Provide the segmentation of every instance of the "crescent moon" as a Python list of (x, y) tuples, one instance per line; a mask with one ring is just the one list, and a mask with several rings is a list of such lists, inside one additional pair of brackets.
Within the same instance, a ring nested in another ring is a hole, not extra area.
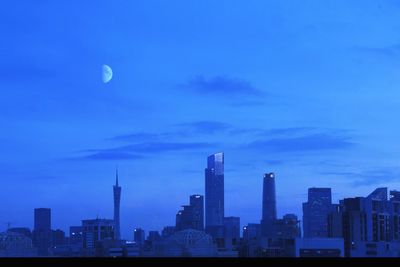
[(107, 83), (112, 79), (113, 73), (111, 67), (108, 67), (110, 66), (104, 64), (102, 67), (102, 79), (103, 83)]

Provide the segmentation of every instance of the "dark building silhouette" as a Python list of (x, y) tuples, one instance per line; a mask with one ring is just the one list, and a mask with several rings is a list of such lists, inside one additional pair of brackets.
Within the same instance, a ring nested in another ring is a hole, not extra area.
[(193, 208), (193, 212), (192, 217), (193, 215), (193, 222), (192, 220), (193, 225), (193, 229), (203, 231), (204, 229), (204, 197), (201, 195), (195, 194), (197, 195), (191, 195), (190, 198), (190, 204)]
[(177, 231), (175, 226), (165, 226), (162, 231), (161, 235), (163, 239), (164, 239), (172, 235)]
[(300, 222), (295, 214), (286, 214), (282, 218), (274, 220), (272, 227), (272, 237), (262, 238), (260, 243), (261, 249), (256, 255), (266, 257), (293, 257), (295, 249), (295, 240), (301, 237), (301, 231)]
[(138, 245), (141, 248), (143, 246), (145, 239), (145, 231), (143, 229), (139, 228), (135, 228), (134, 231), (134, 240)]
[(244, 241), (257, 240), (261, 237), (261, 225), (259, 224), (253, 223), (249, 223), (249, 224), (243, 227), (243, 239)]
[(301, 237), (301, 231), (300, 222), (295, 214), (285, 214), (282, 219), (277, 219), (274, 223), (274, 232), (275, 238), (282, 239), (293, 239)]
[(146, 251), (152, 253), (149, 255), (153, 255), (154, 257), (154, 253), (158, 253), (155, 251), (157, 251), (161, 241), (162, 241), (162, 238), (159, 232), (160, 231), (149, 231), (149, 233), (146, 240), (145, 239), (144, 250), (146, 256)]
[(205, 170), (205, 231), (212, 236), (214, 242), (219, 249), (225, 247), (224, 238), (224, 227), (223, 223), (224, 215), (224, 154), (223, 152), (210, 155), (207, 159), (207, 167)]
[(114, 201), (114, 216), (115, 230), (114, 234), (115, 234), (114, 238), (117, 240), (120, 240), (120, 204), (121, 192), (121, 188), (118, 184), (118, 168), (116, 171), (116, 183), (113, 187)]
[(340, 204), (336, 206), (335, 210), (330, 213), (328, 219), (328, 232), (331, 237), (340, 237), (344, 238), (345, 257), (400, 257), (400, 243), (399, 219), (400, 215), (400, 193), (397, 191), (390, 191), (390, 200), (388, 196), (387, 188), (378, 188), (366, 197), (346, 198), (340, 201)]
[(35, 208), (34, 211), (34, 230), (51, 230), (51, 209), (47, 208)]
[(249, 223), (249, 224), (243, 227), (243, 239), (241, 247), (241, 251), (240, 256), (245, 257), (254, 257), (258, 254), (259, 244), (261, 236), (261, 224), (251, 223)]
[(157, 241), (161, 240), (161, 236), (159, 232), (160, 231), (149, 231), (149, 233), (146, 240), (151, 241)]
[(106, 240), (114, 240), (115, 235), (114, 230), (115, 225), (113, 220), (105, 219), (100, 219), (96, 219), (86, 220), (82, 220), (82, 228), (83, 232), (82, 234), (84, 254), (86, 256), (94, 256), (97, 248), (100, 246), (101, 241)]
[(262, 208), (261, 231), (262, 237), (270, 238), (274, 237), (273, 227), (274, 223), (277, 218), (276, 200), (275, 181), (275, 173), (265, 173), (263, 180), (263, 189)]
[(30, 229), (26, 227), (14, 227), (12, 228), (8, 228), (7, 231), (8, 232), (20, 233), (21, 234), (31, 239), (32, 239), (32, 233)]
[(204, 208), (203, 207), (203, 196), (199, 195), (191, 195), (190, 198), (190, 205), (184, 205), (182, 210), (179, 211), (176, 216), (176, 230), (178, 231), (187, 229), (204, 230), (203, 221)]
[(205, 222), (206, 228), (210, 226), (223, 226), (224, 210), (224, 153), (215, 153), (217, 154), (210, 155), (207, 160), (207, 167), (205, 170), (205, 202), (206, 224)]
[(51, 218), (51, 209), (47, 208), (35, 208), (34, 211), (34, 229), (32, 234), (33, 240), (32, 238), (33, 244), (38, 250), (38, 256), (49, 256), (49, 248), (51, 248), (52, 244)]
[(70, 256), (77, 257), (81, 256), (83, 245), (83, 227), (81, 226), (70, 226), (69, 229), (69, 236), (70, 237), (66, 238), (66, 242), (68, 245), (68, 255)]
[(239, 248), (240, 242), (240, 218), (231, 216), (232, 217), (224, 217), (224, 248), (228, 250), (236, 250)]
[(308, 188), (308, 202), (303, 203), (303, 229), (305, 238), (320, 237), (328, 237), (328, 215), (332, 210), (333, 206), (332, 205), (331, 188)]
[(52, 245), (53, 247), (58, 246), (64, 245), (65, 243), (65, 232), (59, 229), (55, 230), (52, 230)]
[(78, 247), (82, 247), (83, 239), (83, 227), (81, 226), (70, 226), (69, 233), (69, 243), (74, 245)]

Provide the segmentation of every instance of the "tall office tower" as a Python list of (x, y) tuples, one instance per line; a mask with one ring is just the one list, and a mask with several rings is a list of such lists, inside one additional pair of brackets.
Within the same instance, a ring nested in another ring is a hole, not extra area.
[(328, 237), (328, 215), (333, 209), (332, 203), (331, 192), (331, 188), (308, 188), (308, 202), (303, 203), (303, 230), (305, 238), (320, 237)]
[(34, 230), (51, 230), (51, 209), (47, 208), (35, 208), (34, 211)]
[(205, 200), (206, 224), (205, 222), (206, 228), (212, 226), (223, 226), (224, 210), (224, 153), (216, 153), (208, 157), (207, 163), (207, 167), (205, 170)]
[(118, 184), (118, 168), (116, 171), (116, 183), (113, 187), (114, 199), (114, 218), (115, 228), (114, 235), (115, 233), (114, 239), (119, 240), (120, 240), (120, 204), (121, 192), (121, 188)]
[(38, 249), (38, 256), (47, 256), (49, 252), (48, 250), (52, 246), (52, 242), (51, 219), (51, 209), (47, 208), (35, 208), (34, 211), (34, 229), (32, 234), (33, 238), (33, 242), (34, 246)]
[(193, 211), (192, 218), (192, 223), (193, 229), (203, 231), (204, 229), (204, 197), (201, 195), (195, 194), (197, 195), (191, 195), (190, 198), (190, 204), (193, 208), (192, 213)]
[(261, 229), (261, 233), (262, 237), (270, 238), (274, 237), (273, 225), (277, 218), (276, 198), (275, 187), (275, 177), (274, 173), (265, 173), (263, 180), (263, 193), (262, 210)]
[(203, 196), (199, 195), (191, 195), (190, 198), (190, 205), (185, 205), (181, 206), (185, 209), (179, 211), (176, 216), (176, 225), (175, 227), (177, 231), (179, 231), (187, 229), (204, 230), (203, 221)]

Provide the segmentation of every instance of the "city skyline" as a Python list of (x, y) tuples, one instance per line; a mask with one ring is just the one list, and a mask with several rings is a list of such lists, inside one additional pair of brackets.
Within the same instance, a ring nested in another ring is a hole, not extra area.
[(131, 238), (120, 237), (120, 204), (122, 187), (119, 186), (118, 169), (116, 169), (113, 191), (114, 218), (81, 219), (81, 226), (69, 225), (69, 235), (64, 231), (52, 226), (51, 208), (34, 208), (34, 228), (24, 227), (10, 227), (9, 223), (6, 231), (0, 233), (1, 257), (184, 257), (400, 257), (400, 191), (390, 190), (386, 187), (377, 188), (366, 197), (348, 197), (332, 204), (332, 188), (308, 187), (308, 201), (303, 203), (303, 224), (296, 214), (287, 213), (280, 219), (277, 215), (277, 205), (275, 185), (276, 176), (274, 172), (263, 173), (262, 208), (260, 223), (247, 223), (242, 229), (240, 216), (224, 216), (224, 151), (207, 156), (207, 167), (204, 172), (205, 190), (205, 197), (198, 194), (190, 195), (189, 205), (182, 205), (175, 218), (175, 225), (165, 225), (162, 230), (149, 230), (146, 238), (144, 229), (134, 227)]
[[(118, 234), (120, 221), (119, 218), (120, 211), (121, 187), (118, 181), (118, 168), (116, 168), (115, 179), (115, 183), (113, 186), (113, 208), (112, 212), (113, 216), (99, 216), (99, 213), (92, 217), (88, 216), (83, 218), (77, 223), (66, 226), (65, 228), (54, 225), (51, 221), (51, 215), (54, 211), (52, 207), (34, 207), (34, 218), (32, 221), (32, 228), (28, 225), (12, 225), (8, 220), (6, 229), (10, 228), (27, 227), (33, 230), (42, 228), (34, 226), (37, 224), (37, 211), (45, 212), (49, 221), (45, 225), (46, 230), (55, 229), (62, 230), (66, 233), (73, 227), (86, 220), (108, 220), (112, 217), (115, 224), (114, 237), (116, 240), (123, 239), (129, 241), (133, 240), (136, 229), (143, 229), (146, 231), (160, 231), (165, 227), (175, 226), (177, 222), (172, 210), (173, 223), (163, 225), (158, 228), (146, 229), (146, 224), (140, 225), (131, 224), (125, 232), (129, 235), (121, 236)], [(248, 224), (260, 224), (261, 228), (261, 236), (269, 236), (273, 235), (272, 225), (278, 218), (293, 214), (287, 211), (277, 209), (279, 203), (276, 199), (275, 173), (271, 172), (262, 174), (263, 179), (259, 179), (263, 187), (261, 199), (261, 208), (259, 216), (259, 220), (249, 221), (240, 221), (240, 229), (243, 230)], [(305, 212), (304, 204), (305, 206), (315, 194), (315, 199), (326, 199), (329, 195), (329, 200), (326, 204), (333, 207), (339, 203), (332, 200), (333, 188), (323, 188), (316, 185), (306, 189), (308, 202), (298, 203), (302, 208), (301, 213), (294, 213), (294, 215), (301, 217), (312, 215)], [(206, 194), (204, 189), (204, 194), (195, 194), (187, 193), (186, 198), (190, 197), (190, 205), (194, 204), (193, 200), (201, 197), (204, 207), (202, 220), (205, 226), (198, 229), (206, 229), (206, 213), (205, 196)], [(224, 152), (220, 152), (207, 156), (208, 165), (214, 157), (219, 154), (219, 159), (222, 163), (218, 173), (224, 173)], [(318, 214), (320, 211), (316, 207), (313, 208), (314, 213), (312, 216), (318, 220), (317, 227), (321, 227), (321, 220)], [(309, 225), (304, 226), (304, 220), (300, 220), (301, 235), (308, 238), (313, 236), (304, 233), (305, 229)], [(263, 230), (263, 223), (264, 213), (267, 222), (265, 227), (271, 231), (267, 233)], [(325, 228), (325, 234), (317, 234), (313, 237), (322, 237), (328, 234)], [(336, 208), (331, 208), (324, 212), (326, 216)], [(350, 195), (343, 198), (348, 198), (361, 197), (361, 195)], [(206, 168), (204, 180), (207, 181), (207, 168)], [(230, 218), (236, 214), (231, 214), (227, 217), (223, 216), (223, 218)], [(392, 192), (397, 192), (397, 188), (392, 188)], [(186, 205), (180, 205), (180, 207), (191, 207)], [(325, 197), (325, 192), (329, 192)], [(182, 210), (177, 213), (181, 214)], [(125, 224), (129, 224), (127, 221)]]
[[(146, 227), (146, 231), (160, 229), (166, 225), (174, 225), (176, 212), (191, 194), (204, 195), (204, 177), (205, 157), (224, 150), (224, 217), (238, 216), (242, 227), (247, 223), (259, 223), (262, 210), (262, 175), (268, 171), (277, 174), (276, 189), (277, 217), (281, 218), (286, 213), (296, 214), (301, 220), (302, 204), (307, 201), (307, 187), (333, 188), (332, 203), (355, 194), (366, 196), (377, 187), (400, 188), (398, 126), (400, 50), (398, 37), (400, 5), (394, 0), (330, 0), (324, 1), (294, 0), (289, 2), (274, 0), (237, 1), (231, 0), (193, 2), (180, 0), (139, 2), (118, 0), (110, 6), (109, 1), (99, 0), (96, 4), (79, 1), (7, 1), (0, 11), (0, 21), (3, 26), (0, 74), (0, 122), (4, 129), (0, 134), (0, 179), (2, 183), (0, 231), (8, 226), (33, 226), (32, 210), (38, 207), (51, 207), (52, 224), (64, 230), (86, 218), (113, 218), (113, 191), (115, 165), (119, 166), (122, 191), (120, 207), (121, 236), (127, 238), (134, 227)], [(104, 66), (108, 67), (112, 76), (102, 77)]]

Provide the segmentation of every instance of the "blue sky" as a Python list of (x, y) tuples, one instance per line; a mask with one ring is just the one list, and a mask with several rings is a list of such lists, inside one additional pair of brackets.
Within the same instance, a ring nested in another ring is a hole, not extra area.
[[(176, 213), (192, 193), (204, 194), (204, 171), (207, 156), (218, 151), (225, 151), (225, 213), (229, 216), (240, 216), (242, 225), (260, 220), (263, 172), (276, 172), (278, 214), (295, 213), (301, 217), (301, 203), (305, 201), (308, 186), (332, 187), (334, 200), (355, 196), (363, 196), (380, 186), (400, 189), (397, 179), (400, 174), (398, 133), (400, 66), (400, 3), (395, 0), (370, 0), (210, 1), (95, 1), (13, 1), (3, 4), (0, 14), (2, 33), (0, 37), (0, 122), (3, 127), (0, 133), (0, 168), (2, 187), (0, 211), (3, 227), (8, 220), (15, 226), (33, 226), (33, 207), (52, 207), (53, 227), (67, 231), (69, 225), (80, 225), (80, 220), (98, 217), (112, 218), (112, 186), (118, 164), (122, 189), (121, 214), (122, 237), (131, 239), (134, 226), (153, 231), (174, 223)], [(115, 75), (109, 83), (103, 84), (101, 78), (102, 63), (111, 66)]]

